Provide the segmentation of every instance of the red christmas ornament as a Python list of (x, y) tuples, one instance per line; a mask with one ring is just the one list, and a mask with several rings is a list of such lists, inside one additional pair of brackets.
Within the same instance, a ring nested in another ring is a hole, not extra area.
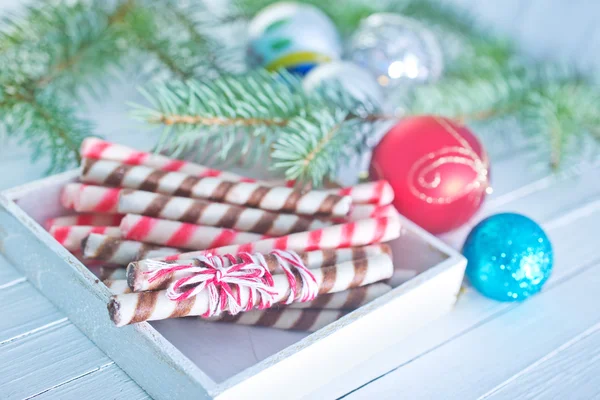
[(369, 173), (373, 179), (387, 179), (395, 191), (394, 205), (399, 212), (430, 232), (437, 234), (457, 228), (466, 222), (479, 208), (482, 203), (489, 185), (489, 163), (487, 155), (477, 138), (464, 126), (445, 118), (434, 116), (418, 116), (402, 120), (389, 131), (374, 150)]

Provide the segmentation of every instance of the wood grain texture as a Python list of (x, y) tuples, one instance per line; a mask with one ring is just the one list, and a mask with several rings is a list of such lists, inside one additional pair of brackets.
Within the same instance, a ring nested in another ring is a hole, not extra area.
[(33, 396), (50, 388), (79, 376), (89, 373), (99, 368), (114, 363), (103, 353), (72, 324), (65, 322), (44, 330), (27, 336), (20, 340), (16, 340), (0, 345), (0, 391), (2, 399), (21, 399)]
[(519, 399), (585, 399), (600, 398), (600, 387), (597, 380), (600, 375), (600, 323), (592, 327), (524, 369), (508, 381), (504, 382), (492, 391), (480, 397), (480, 399), (506, 400)]
[(26, 278), (13, 267), (4, 257), (0, 255), (0, 290), (7, 288), (11, 286), (25, 281)]
[(119, 399), (128, 400), (140, 400), (151, 399), (134, 381), (119, 368), (114, 363), (95, 371), (77, 378), (53, 388), (49, 389), (42, 393), (32, 398), (36, 400), (48, 400), (52, 399), (71, 400), (78, 400), (82, 399), (91, 400)]
[[(378, 399), (397, 398), (397, 389), (402, 387), (402, 395), (407, 398), (436, 399), (443, 393), (449, 398), (473, 399), (486, 393), (500, 382), (504, 381), (575, 336), (598, 323), (600, 316), (597, 312), (597, 305), (600, 301), (600, 264), (597, 263), (584, 269), (580, 274), (567, 277), (563, 284), (552, 287), (522, 304), (512, 304), (494, 319), (482, 323), (448, 344), (405, 365), (402, 369), (389, 374), (349, 398), (367, 398), (376, 394)], [(439, 377), (423, 383), (422, 378), (427, 375)]]
[(0, 304), (2, 304), (3, 311), (0, 320), (0, 345), (7, 342), (14, 340), (37, 331), (42, 330), (46, 327), (61, 321), (66, 321), (66, 317), (61, 313), (43, 296), (29, 283), (25, 282), (0, 290)]

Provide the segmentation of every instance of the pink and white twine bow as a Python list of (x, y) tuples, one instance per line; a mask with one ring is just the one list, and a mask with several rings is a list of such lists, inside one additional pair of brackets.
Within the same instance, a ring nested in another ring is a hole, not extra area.
[[(150, 269), (145, 273), (150, 274), (149, 281), (152, 282), (168, 274), (179, 271), (184, 271), (189, 274), (176, 280), (168, 287), (167, 294), (168, 298), (175, 301), (183, 301), (204, 291), (208, 293), (208, 311), (202, 316), (207, 318), (218, 315), (225, 311), (232, 315), (253, 309), (256, 303), (259, 310), (271, 307), (279, 293), (275, 287), (273, 277), (269, 270), (264, 255), (258, 254), (241, 253), (236, 256), (231, 255), (219, 256), (208, 255), (199, 257), (200, 266), (170, 264), (160, 261), (150, 262)], [(282, 302), (287, 305), (294, 301), (311, 301), (318, 295), (318, 284), (315, 277), (295, 252), (276, 250), (271, 253), (276, 257), (289, 283), (290, 289), (288, 297)], [(243, 302), (240, 293), (245, 290), (249, 293), (247, 301)]]

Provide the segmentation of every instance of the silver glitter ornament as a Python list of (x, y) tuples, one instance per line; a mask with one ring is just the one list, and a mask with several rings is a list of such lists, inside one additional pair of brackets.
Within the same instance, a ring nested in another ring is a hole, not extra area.
[(432, 82), (438, 79), (442, 74), (444, 66), (443, 53), (440, 45), (434, 34), (425, 26), (417, 21), (397, 14), (385, 13), (378, 13), (370, 16), (363, 21), (351, 39), (348, 51), (349, 58), (357, 64), (370, 71), (375, 75), (380, 85), (384, 87), (394, 88)]

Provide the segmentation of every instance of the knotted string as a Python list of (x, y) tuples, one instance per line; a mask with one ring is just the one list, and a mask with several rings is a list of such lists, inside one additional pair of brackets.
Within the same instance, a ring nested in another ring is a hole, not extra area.
[[(219, 256), (207, 255), (198, 257), (199, 265), (179, 265), (158, 261), (148, 260), (148, 269), (145, 273), (150, 275), (149, 279), (150, 283), (174, 272), (185, 270), (189, 275), (181, 278), (172, 283), (167, 290), (168, 298), (175, 301), (183, 301), (206, 290), (208, 295), (208, 310), (202, 317), (211, 317), (226, 311), (232, 315), (254, 308), (254, 304), (258, 303), (257, 308), (262, 309), (271, 307), (278, 293), (274, 286), (274, 282), (263, 254), (257, 254), (241, 253), (236, 256), (232, 255)], [(318, 284), (315, 277), (310, 270), (306, 267), (297, 253), (290, 251), (276, 250), (271, 253), (277, 260), (289, 283), (290, 289), (288, 297), (282, 302), (287, 305), (296, 300), (303, 302), (313, 300), (318, 294)], [(242, 304), (240, 294), (242, 290), (248, 290), (248, 299), (246, 304)], [(225, 265), (225, 260), (229, 261), (229, 266)], [(299, 286), (297, 276), (300, 280)]]

